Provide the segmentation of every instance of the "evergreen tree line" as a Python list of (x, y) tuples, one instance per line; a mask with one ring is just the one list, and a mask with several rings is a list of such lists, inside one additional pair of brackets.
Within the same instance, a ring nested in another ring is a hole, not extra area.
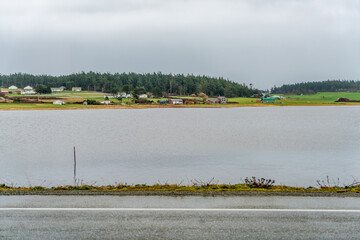
[(12, 85), (22, 88), (28, 85), (36, 88), (39, 84), (50, 87), (56, 87), (65, 86), (69, 91), (73, 87), (82, 87), (83, 90), (92, 91), (112, 92), (117, 91), (124, 91), (128, 92), (140, 88), (144, 89), (148, 92), (162, 92), (174, 95), (187, 95), (202, 92), (210, 96), (243, 97), (247, 97), (259, 92), (257, 89), (253, 89), (243, 84), (236, 83), (225, 79), (221, 77), (218, 78), (206, 76), (199, 76), (178, 74), (176, 75), (171, 74), (153, 73), (142, 74), (132, 73), (118, 73), (112, 74), (108, 73), (82, 72), (69, 75), (56, 76), (42, 75), (35, 75), (20, 73), (5, 75), (0, 75), (0, 86), (4, 87), (8, 87)]
[(347, 91), (356, 92), (360, 91), (360, 81), (348, 80), (326, 80), (328, 81), (314, 82), (307, 82), (291, 84), (286, 84), (279, 87), (274, 86), (271, 90), (271, 93), (282, 94), (313, 94), (319, 92), (338, 92)]

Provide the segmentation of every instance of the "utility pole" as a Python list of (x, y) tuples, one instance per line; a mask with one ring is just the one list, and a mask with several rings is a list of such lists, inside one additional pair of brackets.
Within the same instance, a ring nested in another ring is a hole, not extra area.
[(74, 145), (74, 186), (76, 186), (76, 150)]

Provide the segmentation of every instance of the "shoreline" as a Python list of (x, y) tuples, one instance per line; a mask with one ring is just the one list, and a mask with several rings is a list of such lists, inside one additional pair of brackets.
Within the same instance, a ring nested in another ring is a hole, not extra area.
[(96, 191), (82, 190), (60, 191), (33, 191), (11, 190), (6, 191), (0, 191), (0, 196), (35, 196), (33, 195), (42, 196), (48, 196), (52, 195), (59, 196), (124, 196), (151, 196), (174, 197), (186, 197), (190, 196), (205, 197), (269, 197), (274, 196), (297, 197), (360, 197), (360, 192), (319, 192), (297, 191), (260, 191), (262, 190), (254, 191)]
[(81, 105), (80, 106), (62, 105), (53, 105), (47, 104), (43, 108), (43, 104), (29, 104), (29, 106), (24, 105), (18, 106), (14, 104), (8, 108), (3, 108), (1, 104), (9, 104), (7, 103), (0, 103), (0, 111), (7, 111), (30, 110), (83, 110), (106, 109), (153, 109), (176, 108), (231, 108), (254, 107), (292, 107), (315, 106), (360, 106), (360, 103), (356, 104), (333, 103), (331, 104), (327, 103), (317, 104), (295, 104), (291, 105), (263, 104), (243, 104), (213, 105), (125, 105), (127, 106), (121, 105), (89, 105), (85, 106)]

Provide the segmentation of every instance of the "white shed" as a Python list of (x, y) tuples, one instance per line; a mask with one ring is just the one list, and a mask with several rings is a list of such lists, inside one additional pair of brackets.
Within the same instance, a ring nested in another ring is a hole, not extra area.
[(170, 99), (169, 102), (171, 104), (178, 105), (179, 104), (183, 104), (183, 100), (181, 99)]
[(112, 104), (111, 101), (107, 101), (109, 100), (105, 101), (100, 101), (101, 104), (106, 105), (111, 105)]
[(82, 91), (82, 88), (80, 87), (72, 87), (72, 91)]
[(57, 105), (63, 105), (66, 103), (60, 100), (56, 100), (52, 102), (54, 103), (52, 104)]

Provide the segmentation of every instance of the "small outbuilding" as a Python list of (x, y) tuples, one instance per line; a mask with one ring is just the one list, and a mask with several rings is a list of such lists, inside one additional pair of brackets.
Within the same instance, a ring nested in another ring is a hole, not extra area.
[(19, 88), (17, 86), (13, 85), (8, 88), (10, 90), (17, 90)]
[(261, 99), (263, 103), (275, 103), (276, 102), (276, 98), (274, 97), (270, 97), (266, 98), (264, 97)]
[(64, 105), (65, 103), (65, 102), (60, 100), (57, 100), (53, 101), (53, 104), (56, 105)]
[(183, 104), (183, 100), (181, 99), (169, 99), (169, 102), (170, 104), (179, 105)]
[(113, 103), (110, 101), (100, 101), (100, 104), (106, 105), (110, 105)]
[(148, 98), (148, 95), (146, 94), (141, 94), (140, 96), (139, 94), (139, 99), (144, 99)]
[(79, 91), (77, 92), (82, 91), (82, 88), (80, 87), (72, 87), (72, 91)]
[(63, 88), (59, 87), (60, 88), (51, 88), (51, 91), (54, 92), (59, 92), (63, 91)]

